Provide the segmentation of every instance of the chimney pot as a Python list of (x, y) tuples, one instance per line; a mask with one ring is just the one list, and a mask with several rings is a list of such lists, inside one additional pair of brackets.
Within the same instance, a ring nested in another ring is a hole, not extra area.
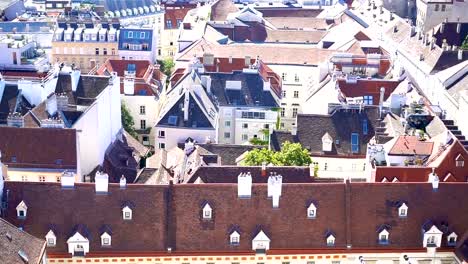
[(97, 171), (95, 177), (95, 187), (96, 193), (107, 193), (108, 191), (108, 182), (109, 184), (108, 174), (101, 172)]
[(62, 188), (74, 188), (75, 178), (73, 173), (72, 172), (64, 171), (61, 176), (61, 184)]
[(463, 49), (459, 48), (458, 51), (457, 56), (458, 60), (463, 60)]
[(120, 179), (120, 180), (119, 184), (121, 189), (125, 189), (126, 187), (126, 179), (124, 175), (122, 175)]

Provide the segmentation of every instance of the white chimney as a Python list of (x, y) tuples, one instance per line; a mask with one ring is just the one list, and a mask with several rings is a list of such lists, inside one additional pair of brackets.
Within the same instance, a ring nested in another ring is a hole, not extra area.
[(464, 49), (460, 48), (458, 50), (457, 56), (458, 60), (463, 60), (463, 50)]
[(50, 116), (54, 116), (57, 112), (57, 99), (55, 94), (51, 94), (46, 100), (46, 110)]
[(107, 193), (108, 191), (108, 189), (109, 177), (107, 173), (97, 171), (95, 177), (95, 185), (96, 193)]
[(61, 176), (61, 184), (62, 188), (74, 188), (75, 178), (73, 173), (72, 172), (64, 171)]
[(252, 181), (252, 177), (250, 173), (250, 172), (246, 173), (243, 173), (239, 174), (238, 179), (238, 197), (241, 198), (249, 198), (251, 197)]
[(382, 118), (383, 106), (384, 98), (385, 88), (383, 87), (381, 87), (380, 92), (379, 107), (380, 118)]
[(267, 176), (266, 173), (266, 167), (267, 163), (265, 161), (263, 162), (262, 163), (261, 172), (261, 176), (263, 177)]
[(71, 79), (72, 91), (75, 92), (77, 88), (79, 82), (80, 76), (80, 71), (76, 69), (73, 69), (70, 75)]
[(184, 106), (184, 121), (188, 121), (189, 115), (189, 90), (187, 90), (185, 91)]
[(310, 177), (314, 177), (314, 166), (312, 162), (310, 165), (309, 163), (309, 171)]
[(281, 198), (277, 195), (273, 195), (272, 200), (273, 209), (274, 208), (278, 208), (279, 206), (279, 198)]
[(267, 188), (268, 193), (268, 197), (272, 197), (276, 195), (281, 196), (282, 188), (282, 176), (280, 175), (276, 175), (276, 173), (273, 173), (269, 176), (268, 181), (268, 190)]
[(124, 94), (129, 95), (134, 95), (135, 86), (135, 82), (134, 78), (133, 78), (128, 77), (124, 78)]
[(201, 77), (201, 82), (204, 87), (205, 87), (208, 94), (211, 94), (211, 77), (208, 75), (204, 75), (202, 76)]
[(429, 174), (428, 181), (429, 182), (431, 183), (434, 191), (437, 191), (439, 186), (439, 178), (437, 174), (435, 172), (435, 168), (432, 168), (432, 173)]
[(126, 187), (126, 183), (127, 185), (126, 179), (124, 175), (122, 175), (120, 179), (120, 180), (119, 184), (121, 189), (125, 189)]
[(460, 34), (461, 30), (461, 24), (459, 20), (460, 20), (459, 16), (457, 19), (457, 25), (456, 30), (457, 34)]
[(1, 150), (0, 153), (0, 201), (4, 201), (2, 199), (4, 186), (3, 171), (3, 165), (1, 161)]

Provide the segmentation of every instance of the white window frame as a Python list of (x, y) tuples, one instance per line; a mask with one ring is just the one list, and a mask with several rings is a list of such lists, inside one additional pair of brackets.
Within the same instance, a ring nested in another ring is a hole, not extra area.
[(389, 243), (389, 232), (385, 229), (383, 229), (379, 234), (378, 238), (379, 240), (379, 244), (384, 244), (384, 245)]
[(123, 220), (132, 220), (133, 216), (133, 212), (131, 208), (129, 206), (125, 206), (122, 210), (122, 216)]
[(237, 231), (233, 231), (230, 235), (230, 244), (233, 245), (239, 245), (240, 243), (240, 235)]
[(46, 234), (46, 237), (45, 235), (47, 247), (55, 247), (56, 245), (56, 237), (53, 231), (52, 230), (48, 230), (50, 231)]
[[(455, 232), (451, 232), (453, 233), (449, 233), (451, 234), (447, 236), (447, 244), (450, 246), (455, 246), (457, 242), (457, 237), (458, 237), (456, 233)], [(453, 237), (454, 241), (452, 242), (450, 241)]]
[(406, 204), (407, 203), (403, 203), (398, 209), (399, 218), (400, 217), (407, 217), (408, 213), (408, 208)]
[(146, 36), (145, 37), (146, 33), (147, 32), (140, 32), (140, 39), (144, 39)]
[(16, 208), (17, 212), (17, 217), (20, 219), (25, 219), (27, 216), (27, 208), (28, 208), (25, 202), (23, 201), (21, 201)]
[(105, 232), (101, 235), (101, 246), (104, 247), (110, 247), (111, 245), (111, 237), (109, 233)]
[(314, 203), (311, 203), (307, 209), (307, 217), (310, 219), (315, 219), (317, 216), (317, 209)]
[(329, 235), (326, 240), (327, 246), (334, 246), (335, 244), (335, 237), (333, 235)]
[(159, 130), (158, 133), (158, 137), (161, 138), (165, 138), (165, 132), (167, 131), (163, 130)]
[(227, 120), (225, 122), (225, 127), (230, 127), (231, 125), (231, 121)]
[(206, 203), (202, 210), (203, 216), (202, 216), (204, 220), (211, 220), (212, 218), (212, 209), (210, 205), (208, 204), (210, 203)]

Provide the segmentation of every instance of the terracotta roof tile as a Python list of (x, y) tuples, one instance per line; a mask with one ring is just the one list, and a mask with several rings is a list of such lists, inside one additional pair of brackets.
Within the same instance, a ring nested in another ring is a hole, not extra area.
[(352, 97), (373, 96), (372, 105), (379, 105), (380, 94), (380, 90), (382, 87), (385, 88), (384, 96), (384, 100), (387, 100), (390, 95), (391, 95), (398, 85), (399, 85), (400, 81), (385, 80), (375, 79), (359, 79), (356, 83), (348, 82), (344, 79), (338, 79), (337, 81), (341, 92), (347, 97)]
[(387, 155), (409, 156), (417, 155), (428, 156), (432, 154), (432, 150), (434, 143), (432, 142), (428, 142), (419, 140), (416, 136), (399, 136), (399, 137)]

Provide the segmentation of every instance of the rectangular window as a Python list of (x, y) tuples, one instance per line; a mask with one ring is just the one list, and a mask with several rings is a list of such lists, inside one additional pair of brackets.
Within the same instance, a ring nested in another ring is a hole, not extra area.
[(181, 27), (180, 26), (182, 22), (182, 20), (181, 19), (177, 19), (177, 27)]
[(22, 181), (28, 181), (28, 180), (27, 176), (23, 175), (22, 176)]
[(145, 115), (146, 114), (146, 110), (145, 106), (140, 106), (140, 115)]
[(127, 33), (127, 37), (129, 38), (133, 38), (133, 33), (134, 32), (130, 31), (128, 32)]
[(224, 132), (224, 138), (229, 139), (230, 137), (230, 132)]
[(367, 119), (364, 119), (362, 124), (363, 128), (362, 126), (363, 135), (367, 135), (368, 133), (368, 124)]
[(61, 180), (61, 176), (56, 176), (56, 182), (59, 182), (60, 184)]
[(109, 238), (103, 238), (103, 245), (109, 245), (110, 243), (109, 242)]
[(363, 98), (364, 104), (368, 105), (372, 105), (373, 103), (373, 96), (365, 95)]
[(446, 5), (444, 4), (442, 4), (441, 9), (442, 12), (445, 12), (446, 9)]
[(95, 51), (95, 55), (99, 55), (99, 48), (96, 48)]
[(159, 130), (158, 133), (158, 137), (161, 138), (165, 138), (165, 131), (163, 130)]
[(284, 117), (285, 115), (285, 108), (281, 108), (281, 117)]
[(248, 135), (246, 134), (242, 134), (242, 141), (247, 141), (248, 139)]
[(435, 7), (435, 11), (438, 11), (439, 9), (439, 4), (436, 4)]
[(299, 98), (299, 91), (294, 91), (294, 98)]
[(165, 149), (165, 143), (159, 143), (159, 149)]
[(299, 77), (296, 73), (295, 76), (295, 82), (299, 82)]
[(111, 53), (111, 55), (116, 55), (116, 53), (115, 48), (112, 48)]
[(328, 164), (326, 163), (324, 163), (324, 170), (325, 172), (328, 168)]
[(464, 160), (459, 160), (457, 161), (456, 162), (456, 167), (464, 167)]
[(244, 129), (248, 129), (248, 124), (247, 123), (243, 123), (243, 127)]
[(293, 110), (293, 112), (292, 117), (295, 118), (297, 117), (298, 109), (296, 108), (291, 109)]
[(270, 125), (268, 124), (264, 124), (264, 129), (269, 129)]
[(41, 182), (45, 182), (45, 176), (39, 176), (39, 181)]
[(286, 98), (286, 92), (284, 89), (282, 92), (282, 98)]
[(282, 73), (282, 80), (285, 81), (287, 76), (286, 73)]
[(171, 20), (167, 20), (166, 23), (166, 27), (169, 29), (173, 28), (172, 27), (172, 21)]
[(351, 136), (351, 152), (354, 153), (358, 153), (359, 151), (359, 134), (357, 133), (352, 133)]
[(140, 32), (140, 39), (145, 39), (145, 32)]
[(107, 48), (103, 48), (103, 55), (107, 55)]
[(145, 128), (146, 130), (146, 120), (140, 120), (140, 128), (144, 130)]
[(48, 238), (47, 241), (48, 246), (54, 246), (55, 245), (55, 241), (54, 238)]
[(231, 125), (231, 121), (225, 121), (225, 127), (230, 127)]

